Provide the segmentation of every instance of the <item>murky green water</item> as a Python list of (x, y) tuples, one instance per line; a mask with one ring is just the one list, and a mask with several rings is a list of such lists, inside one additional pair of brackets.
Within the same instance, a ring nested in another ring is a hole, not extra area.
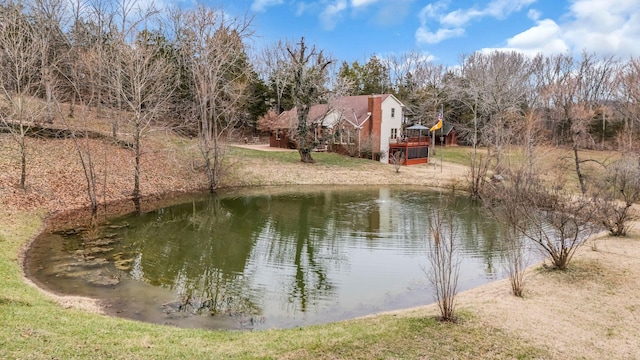
[[(400, 187), (362, 188), (280, 188), (246, 192), (226, 192), (143, 214), (114, 219), (99, 229), (91, 232), (45, 234), (36, 241), (28, 254), (27, 269), (29, 276), (45, 287), (60, 293), (96, 297), (106, 303), (108, 313), (129, 318), (185, 327), (226, 328), (236, 329), (251, 328), (291, 327), (346, 319), (387, 310), (400, 309), (431, 303), (433, 298), (425, 273), (429, 267), (426, 255), (428, 217), (438, 200), (439, 193)], [(461, 291), (502, 277), (500, 258), (502, 247), (498, 239), (499, 229), (482, 210), (461, 194), (455, 206), (462, 259), (459, 284)]]

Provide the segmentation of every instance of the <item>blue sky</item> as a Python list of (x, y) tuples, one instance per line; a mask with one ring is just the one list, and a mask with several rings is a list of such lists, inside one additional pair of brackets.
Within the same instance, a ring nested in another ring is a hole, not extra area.
[(222, 4), (226, 12), (236, 15), (247, 13), (254, 17), (253, 23), (256, 36), (254, 43), (257, 48), (280, 40), (297, 40), (302, 36), (339, 60), (366, 62), (370, 55), (401, 54), (414, 49), (444, 65), (458, 65), (460, 55), (480, 50), (503, 49), (522, 51), (528, 54), (569, 52), (577, 54), (584, 50), (601, 54), (614, 54), (621, 57), (640, 56), (640, 0), (444, 0), (438, 1), (408, 0), (223, 0), (212, 0), (213, 6)]

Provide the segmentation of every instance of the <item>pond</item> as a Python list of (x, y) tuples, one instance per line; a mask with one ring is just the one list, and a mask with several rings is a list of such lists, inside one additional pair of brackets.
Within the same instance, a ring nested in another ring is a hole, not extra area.
[[(425, 273), (429, 268), (427, 249), (428, 219), (443, 195), (437, 192), (407, 187), (294, 187), (220, 192), (141, 214), (115, 218), (93, 230), (72, 230), (41, 234), (27, 254), (26, 268), (28, 276), (41, 286), (57, 293), (85, 296), (99, 299), (109, 314), (144, 321), (178, 326), (217, 329), (254, 329), (296, 327), (358, 317), (383, 311), (407, 308), (432, 303), (433, 295)], [(459, 281), (460, 291), (504, 277), (500, 260), (504, 249), (499, 239), (500, 229), (482, 209), (462, 194), (457, 197), (451, 209), (455, 211), (461, 267)]]

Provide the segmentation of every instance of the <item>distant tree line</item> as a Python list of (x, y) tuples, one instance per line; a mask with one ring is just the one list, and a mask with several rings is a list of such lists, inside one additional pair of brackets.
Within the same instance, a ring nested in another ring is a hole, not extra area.
[[(257, 121), (271, 110), (271, 117), (296, 106), (304, 109), (315, 103), (327, 102), (334, 96), (392, 93), (406, 105), (407, 124), (419, 122), (426, 125), (435, 122), (440, 108), (444, 108), (445, 122), (455, 125), (462, 142), (474, 146), (489, 146), (499, 169), (504, 147), (514, 144), (533, 150), (533, 144), (540, 143), (585, 148), (636, 149), (640, 117), (640, 59), (623, 59), (584, 52), (579, 57), (568, 54), (528, 56), (514, 52), (479, 52), (462, 56), (458, 66), (444, 67), (417, 51), (386, 57), (374, 55), (364, 62), (339, 62), (304, 42), (281, 41), (250, 54), (248, 44), (255, 39), (250, 17), (233, 16), (221, 10), (199, 5), (189, 8), (156, 9), (151, 3), (134, 0), (24, 0), (4, 2), (0, 7), (0, 122), (21, 151), (22, 173), (19, 186), (25, 187), (27, 154), (25, 138), (33, 124), (54, 123), (62, 124), (71, 117), (81, 118), (89, 110), (111, 120), (111, 132), (115, 137), (125, 124), (132, 134), (131, 143), (136, 164), (133, 198), (140, 197), (140, 156), (143, 152), (145, 134), (151, 126), (165, 126), (178, 133), (198, 138), (205, 171), (212, 191), (218, 186), (221, 163), (227, 138), (241, 132), (258, 132)], [(87, 147), (77, 138), (79, 155), (85, 160), (88, 184), (95, 180)], [(310, 159), (307, 149), (301, 149), (301, 160)], [(306, 126), (298, 126), (300, 132), (310, 133)]]
[[(46, 101), (46, 107), (36, 120), (51, 122), (55, 120), (53, 101), (74, 103), (81, 98), (90, 106), (113, 110), (131, 110), (125, 95), (135, 84), (126, 68), (134, 52), (151, 54), (153, 65), (164, 64), (163, 77), (154, 80), (154, 84), (169, 83), (171, 89), (158, 119), (188, 133), (195, 133), (202, 123), (194, 120), (194, 103), (203, 99), (203, 88), (198, 80), (217, 83), (222, 92), (216, 96), (218, 108), (225, 107), (224, 115), (215, 114), (225, 125), (232, 121), (234, 128), (255, 129), (257, 119), (271, 109), (277, 113), (294, 107), (291, 73), (293, 60), (285, 50), (290, 43), (280, 42), (264, 48), (263, 53), (250, 56), (247, 51), (247, 42), (254, 39), (250, 18), (233, 17), (221, 10), (197, 6), (191, 9), (170, 8), (161, 11), (136, 0), (25, 0), (4, 2), (0, 7), (2, 22), (2, 86), (5, 98), (19, 94), (40, 97)], [(462, 56), (459, 66), (445, 67), (416, 51), (384, 58), (373, 54), (365, 63), (332, 60), (332, 68), (319, 84), (326, 94), (354, 95), (392, 93), (407, 105), (406, 112), (411, 122), (433, 122), (441, 105), (445, 108), (445, 118), (455, 124), (462, 133), (462, 141), (500, 147), (517, 133), (526, 116), (533, 114), (550, 144), (572, 144), (578, 127), (582, 128), (584, 146), (591, 147), (633, 144), (633, 136), (637, 133), (640, 59), (623, 60), (584, 52), (578, 57), (569, 54), (528, 56), (514, 52), (479, 52)], [(204, 65), (210, 79), (204, 79)], [(113, 126), (117, 130), (119, 120), (115, 118)]]

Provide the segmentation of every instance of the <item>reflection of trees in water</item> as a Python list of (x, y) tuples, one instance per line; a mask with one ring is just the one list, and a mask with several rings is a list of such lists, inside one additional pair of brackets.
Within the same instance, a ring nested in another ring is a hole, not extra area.
[(487, 274), (493, 275), (500, 269), (496, 269), (495, 262), (501, 260), (501, 255), (505, 250), (505, 246), (500, 235), (501, 224), (496, 223), (481, 206), (472, 202), (472, 200), (458, 201), (456, 207), (457, 215), (459, 219), (461, 237), (464, 241), (463, 250), (472, 253), (478, 253), (482, 255), (486, 268)]
[[(460, 234), (459, 238), (461, 242), (460, 246), (462, 251), (468, 254), (481, 254), (486, 268), (486, 272), (493, 275), (496, 271), (495, 262), (500, 260), (500, 255), (504, 250), (504, 245), (499, 234), (501, 225), (492, 220), (481, 206), (462, 194), (448, 205), (454, 213), (454, 218), (458, 226)], [(400, 196), (401, 206), (406, 208), (402, 210), (403, 215), (402, 220), (403, 226), (410, 242), (412, 234), (419, 233), (426, 235), (413, 238), (423, 242), (427, 233), (427, 220), (434, 204), (438, 201), (437, 198), (442, 195), (420, 191), (415, 192), (406, 192)]]
[[(332, 293), (333, 287), (327, 278), (326, 271), (321, 260), (316, 261), (316, 250), (313, 243), (322, 244), (327, 237), (323, 234), (319, 232), (315, 232), (315, 239), (311, 239), (312, 230), (309, 225), (310, 217), (313, 216), (310, 201), (304, 199), (300, 205), (300, 214), (298, 220), (298, 228), (296, 240), (294, 263), (296, 271), (295, 276), (295, 284), (289, 292), (289, 298), (290, 302), (300, 301), (300, 311), (306, 312), (309, 301), (321, 296), (327, 296)], [(319, 214), (323, 218), (327, 218), (326, 214)], [(306, 264), (303, 263), (303, 256), (305, 256)], [(326, 227), (321, 227), (318, 229), (323, 229)]]
[(298, 311), (306, 312), (310, 304), (316, 303), (318, 299), (329, 297), (334, 293), (334, 286), (328, 276), (331, 269), (332, 264), (345, 258), (338, 255), (339, 249), (336, 243), (336, 227), (331, 225), (335, 220), (333, 215), (334, 199), (327, 194), (315, 194), (295, 198), (295, 201), (274, 202), (269, 214), (271, 226), (264, 233), (270, 240), (268, 251), (269, 262), (284, 265), (286, 269), (292, 269), (291, 282), (285, 285), (286, 303)]
[(255, 234), (264, 223), (256, 213), (258, 207), (246, 203), (243, 198), (221, 199), (214, 195), (205, 200), (162, 209), (145, 215), (136, 220), (135, 232), (129, 235), (132, 239), (131, 250), (141, 254), (133, 276), (154, 285), (168, 288), (180, 295), (180, 301), (176, 309), (199, 314), (207, 313), (213, 315), (219, 314), (246, 313), (255, 314), (260, 311), (256, 300), (260, 295), (250, 288), (250, 281), (243, 274), (254, 243)]
[[(132, 277), (156, 286), (168, 288), (180, 296), (179, 301), (171, 305), (182, 311), (197, 314), (261, 314), (260, 300), (277, 285), (285, 306), (296, 311), (306, 312), (321, 300), (331, 298), (336, 292), (336, 279), (331, 278), (341, 267), (348, 266), (348, 247), (397, 247), (418, 254), (424, 254), (428, 212), (437, 195), (420, 191), (366, 189), (281, 195), (276, 196), (226, 197), (211, 196), (206, 199), (162, 209), (124, 220), (132, 225), (123, 231), (130, 239), (126, 251), (137, 256), (130, 273)], [(493, 268), (496, 227), (482, 220), (481, 210), (464, 200), (456, 208), (465, 251), (483, 254), (489, 271)], [(251, 267), (263, 258), (280, 273), (258, 285), (260, 268)]]
[[(175, 303), (175, 310), (197, 315), (228, 315), (232, 316), (243, 315), (254, 315), (262, 313), (256, 302), (252, 297), (250, 292), (237, 291), (238, 288), (247, 288), (248, 285), (243, 277), (238, 277), (230, 278), (222, 271), (218, 269), (206, 268), (198, 279), (189, 279), (183, 278), (179, 280), (174, 284), (176, 288), (179, 288), (180, 299)], [(229, 286), (233, 282), (233, 287)]]

